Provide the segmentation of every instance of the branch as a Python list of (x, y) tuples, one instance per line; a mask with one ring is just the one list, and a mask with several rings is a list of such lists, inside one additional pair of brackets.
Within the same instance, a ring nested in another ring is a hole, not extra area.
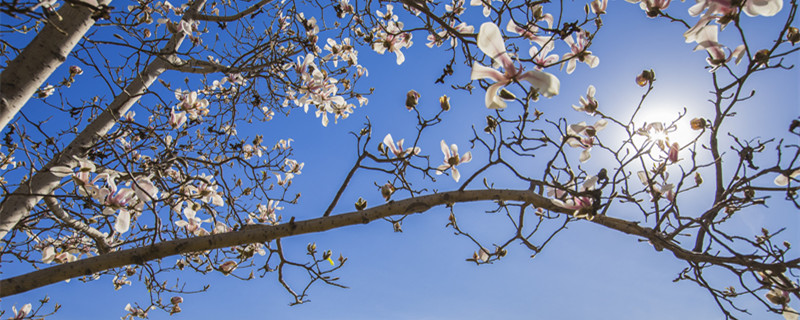
[[(255, 225), (236, 231), (206, 236), (174, 240), (110, 253), (56, 266), (7, 279), (0, 280), (0, 297), (6, 297), (76, 277), (88, 275), (105, 270), (133, 264), (142, 264), (149, 261), (176, 255), (254, 243), (261, 243), (297, 235), (316, 233), (348, 226), (368, 223), (372, 221), (395, 215), (404, 215), (424, 212), (435, 206), (466, 202), (495, 200), (510, 201), (517, 201), (554, 212), (572, 215), (572, 210), (562, 208), (555, 205), (548, 199), (529, 190), (488, 190), (451, 191), (391, 202), (377, 207), (359, 211), (301, 221), (293, 221), (275, 226)], [(742, 257), (721, 257), (688, 251), (673, 243), (660, 238), (652, 229), (639, 226), (638, 223), (597, 214), (591, 222), (622, 232), (647, 238), (658, 248), (668, 249), (678, 258), (689, 261), (722, 264), (726, 263), (744, 265), (762, 269), (777, 270), (785, 269), (785, 265), (757, 263)]]
[[(64, 18), (60, 21), (51, 18), (46, 25), (15, 59), (10, 62), (0, 75), (0, 131), (4, 130), (7, 125), (55, 70), (63, 63), (74, 47), (87, 31), (95, 24), (96, 20), (92, 18), (94, 11), (89, 8), (82, 6), (65, 5), (57, 13)], [(87, 0), (92, 4), (96, 4), (94, 0)]]
[[(161, 52), (165, 56), (157, 58), (148, 65), (141, 74), (132, 81), (93, 122), (86, 127), (63, 151), (56, 155), (28, 181), (23, 183), (11, 194), (6, 197), (0, 205), (0, 239), (4, 238), (16, 225), (41, 199), (45, 195), (49, 195), (58, 187), (61, 177), (52, 173), (50, 169), (57, 166), (73, 167), (77, 161), (73, 158), (85, 156), (89, 149), (93, 145), (111, 129), (121, 117), (135, 104), (150, 85), (165, 71), (171, 60), (175, 60), (175, 53), (183, 41), (186, 35), (182, 30), (172, 36)], [(191, 14), (201, 9), (206, 1), (196, 1), (190, 8), (183, 19), (191, 23)]]

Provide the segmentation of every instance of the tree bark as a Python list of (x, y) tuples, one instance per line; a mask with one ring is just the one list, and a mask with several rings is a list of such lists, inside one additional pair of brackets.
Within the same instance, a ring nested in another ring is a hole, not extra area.
[[(0, 239), (4, 238), (33, 208), (45, 195), (50, 195), (58, 186), (62, 178), (50, 172), (51, 167), (60, 166), (75, 167), (77, 162), (74, 157), (84, 157), (88, 151), (89, 147), (93, 145), (113, 127), (116, 123), (138, 100), (145, 91), (166, 69), (175, 58), (174, 54), (183, 41), (185, 34), (181, 31), (172, 36), (161, 52), (162, 56), (157, 58), (145, 67), (144, 71), (127, 86), (96, 119), (85, 128), (65, 149), (55, 156), (28, 181), (23, 182), (14, 192), (6, 197), (0, 205)], [(206, 1), (196, 1), (182, 18), (192, 23), (190, 16), (200, 10)]]
[[(11, 61), (7, 67), (0, 75), (0, 131), (4, 130), (7, 125), (49, 77), (65, 60), (74, 47), (83, 36), (96, 22), (92, 17), (93, 12), (88, 6), (74, 6), (67, 3), (57, 12), (63, 20), (49, 19), (46, 25), (15, 59)], [(88, 5), (97, 6), (97, 2), (93, 0), (84, 0)]]

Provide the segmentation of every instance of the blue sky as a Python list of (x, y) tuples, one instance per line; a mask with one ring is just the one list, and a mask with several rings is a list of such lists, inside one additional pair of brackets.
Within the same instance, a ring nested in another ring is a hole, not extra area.
[[(336, 274), (349, 289), (320, 286), (311, 289), (310, 303), (289, 307), (291, 300), (273, 276), (244, 282), (215, 273), (202, 277), (188, 273), (175, 274), (191, 284), (212, 284), (207, 294), (184, 295), (183, 312), (172, 316), (152, 311), (149, 319), (241, 318), (248, 319), (467, 319), (488, 318), (529, 319), (716, 319), (723, 318), (710, 296), (701, 288), (688, 282), (671, 282), (685, 265), (666, 252), (657, 252), (644, 241), (585, 222), (573, 223), (534, 259), (527, 249), (512, 244), (508, 256), (495, 264), (478, 266), (465, 260), (477, 249), (466, 238), (453, 236), (452, 229), (446, 229), (448, 211), (440, 207), (404, 220), (403, 233), (393, 233), (391, 223), (379, 222), (286, 239), (284, 244), (300, 258), (308, 242), (348, 258), (348, 264)], [(448, 89), (449, 85), (433, 84), (447, 60), (441, 49), (428, 49), (423, 38), (415, 35), (413, 47), (406, 50), (406, 63), (397, 67), (393, 54), (379, 55), (366, 48), (359, 48), (359, 61), (370, 70), (364, 85), (377, 88), (367, 107), (357, 109), (350, 118), (324, 128), (313, 115), (295, 111), (287, 119), (277, 118), (252, 134), (264, 134), (266, 142), (293, 137), (296, 160), (306, 163), (302, 175), (295, 179), (294, 192), (303, 192), (301, 205), (288, 207), (281, 214), (304, 219), (320, 216), (357, 156), (353, 152), (354, 142), (346, 133), (360, 129), (367, 115), (372, 123), (374, 144), (390, 132), (396, 139), (412, 137), (414, 116), (404, 109), (405, 94), (410, 88), (421, 92), (420, 108), (438, 108), (438, 97), (445, 93), (451, 96), (452, 110), (444, 115), (446, 123), (426, 132), (419, 145), (435, 167), (441, 160), (440, 139), (456, 144), (466, 152), (473, 124), (480, 132), (490, 111), (485, 108), (482, 88), (469, 95)], [(564, 116), (571, 122), (595, 120), (571, 108), (593, 83), (601, 108), (609, 113), (626, 116), (644, 91), (632, 81), (643, 68), (656, 70), (656, 90), (648, 101), (649, 113), (641, 120), (653, 121), (687, 107), (689, 118), (709, 115), (710, 75), (705, 69), (705, 51), (692, 52), (693, 44), (683, 43), (684, 26), (661, 19), (648, 19), (636, 4), (610, 0), (604, 24), (591, 49), (601, 62), (594, 70), (581, 63), (572, 75), (556, 72), (562, 83), (560, 95), (539, 101), (538, 108), (554, 118)], [(60, 283), (2, 300), (4, 310), (47, 296), (64, 307), (53, 319), (115, 318), (123, 315), (125, 303), (146, 297), (146, 290), (138, 283), (114, 291), (109, 278), (89, 283)], [(751, 136), (769, 137), (785, 130), (785, 124), (773, 125), (774, 119), (791, 119), (800, 115), (800, 75), (795, 71), (777, 71), (750, 80), (757, 94), (728, 126)], [(501, 241), (508, 229), (502, 216), (484, 213), (490, 205), (457, 205), (457, 213), (476, 234)], [(744, 233), (756, 232), (762, 226), (800, 225), (800, 217), (790, 207), (771, 206), (769, 216), (748, 215), (733, 224)], [(373, 183), (383, 184), (388, 177), (359, 174), (334, 213), (352, 211), (351, 203), (361, 195), (372, 205), (384, 202)], [(787, 16), (786, 9), (773, 18), (758, 17), (743, 19), (753, 26), (751, 40), (765, 46), (770, 43), (756, 35)], [(463, 175), (472, 174), (486, 156), (475, 152), (473, 162), (459, 167)], [(459, 185), (444, 176), (431, 187), (448, 191)], [(469, 78), (470, 69), (460, 65), (451, 78), (460, 83)], [(669, 11), (683, 17), (690, 3), (673, 2)], [(600, 156), (585, 167), (591, 173), (603, 166)], [(800, 234), (787, 234), (784, 239), (800, 245)], [(751, 305), (753, 314), (763, 315), (763, 306)], [(502, 187), (525, 188), (511, 181)], [(18, 272), (11, 263), (3, 273)], [(534, 163), (524, 170), (541, 170)], [(506, 181), (500, 171), (494, 180)], [(477, 7), (467, 7), (467, 11), (480, 11)], [(700, 196), (697, 204), (708, 205)], [(798, 55), (789, 58), (797, 65)]]

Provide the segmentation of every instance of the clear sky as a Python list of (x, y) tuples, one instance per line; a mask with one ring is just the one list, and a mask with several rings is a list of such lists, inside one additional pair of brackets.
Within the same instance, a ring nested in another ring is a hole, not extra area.
[[(658, 252), (640, 240), (587, 222), (573, 223), (533, 259), (523, 246), (511, 245), (508, 256), (488, 266), (465, 261), (477, 248), (445, 227), (449, 211), (440, 207), (404, 220), (402, 233), (392, 232), (392, 225), (382, 221), (284, 240), (290, 254), (301, 257), (308, 242), (348, 258), (347, 264), (335, 274), (348, 289), (317, 285), (310, 292), (310, 304), (287, 306), (292, 300), (272, 275), (245, 282), (216, 273), (204, 276), (188, 273), (174, 274), (194, 285), (211, 284), (207, 294), (184, 295), (183, 312), (170, 316), (160, 311), (150, 312), (150, 319), (206, 319), (229, 318), (254, 319), (605, 319), (720, 319), (724, 318), (706, 290), (687, 282), (672, 283), (685, 265), (666, 252)], [(397, 140), (414, 134), (413, 115), (404, 109), (405, 93), (412, 88), (421, 93), (420, 108), (438, 108), (438, 97), (445, 93), (451, 96), (452, 111), (444, 115), (446, 123), (427, 131), (419, 143), (423, 153), (431, 156), (431, 165), (441, 162), (440, 139), (459, 145), (462, 153), (468, 149), (472, 126), (482, 131), (486, 115), (494, 114), (484, 106), (484, 90), (477, 88), (471, 96), (434, 82), (449, 57), (439, 48), (428, 49), (423, 38), (415, 35), (413, 47), (405, 50), (406, 61), (398, 67), (393, 54), (379, 55), (365, 47), (359, 48), (359, 62), (370, 70), (363, 84), (377, 89), (366, 107), (358, 108), (350, 118), (323, 128), (312, 113), (293, 112), (286, 118), (278, 117), (251, 134), (264, 134), (266, 142), (293, 137), (294, 158), (306, 164), (301, 175), (294, 182), (294, 192), (302, 192), (301, 204), (282, 211), (283, 217), (295, 216), (299, 220), (321, 216), (356, 157), (353, 140), (346, 132), (360, 130), (367, 115), (372, 122), (374, 143), (390, 132)], [(626, 116), (644, 92), (633, 80), (644, 69), (655, 69), (656, 87), (641, 121), (655, 121), (688, 108), (688, 118), (710, 115), (710, 73), (705, 69), (705, 51), (692, 52), (694, 44), (683, 43), (684, 26), (661, 19), (648, 19), (637, 4), (611, 0), (591, 51), (601, 59), (598, 67), (591, 69), (580, 63), (573, 74), (552, 70), (561, 80), (561, 94), (551, 99), (541, 99), (536, 107), (552, 119), (563, 116), (572, 122), (595, 120), (570, 108), (592, 83), (597, 89), (597, 97), (604, 112)], [(64, 306), (52, 319), (111, 319), (123, 316), (126, 303), (146, 298), (146, 290), (139, 282), (115, 292), (110, 278), (84, 284), (77, 281), (56, 284), (2, 300), (3, 310), (48, 296)], [(728, 127), (751, 136), (770, 137), (784, 131), (788, 120), (774, 125), (770, 121), (800, 117), (800, 74), (796, 70), (771, 72), (750, 81), (756, 95)], [(490, 205), (457, 205), (458, 217), (477, 234), (500, 242), (509, 230), (504, 217), (484, 212)], [(746, 234), (756, 232), (763, 226), (800, 225), (800, 216), (793, 208), (774, 205), (765, 216), (748, 215), (735, 224)], [(387, 178), (362, 173), (356, 176), (334, 214), (352, 211), (351, 203), (361, 195), (372, 205), (384, 203), (373, 183), (383, 184)], [(752, 26), (752, 47), (770, 42), (756, 35), (786, 18), (786, 9), (773, 18), (746, 18)], [(459, 166), (463, 176), (472, 174), (487, 156), (475, 152), (473, 162)], [(443, 191), (459, 186), (445, 176), (429, 186)], [(683, 18), (692, 3), (673, 2), (669, 11)], [(453, 76), (461, 83), (470, 76), (470, 69), (458, 65)], [(604, 166), (601, 157), (585, 166), (590, 173)], [(15, 265), (3, 261), (4, 276), (18, 272)], [(748, 305), (759, 320), (764, 314), (763, 305)], [(800, 234), (787, 234), (783, 238), (800, 246)], [(483, 17), (475, 13), (471, 24), (478, 28)], [(542, 170), (535, 164), (519, 163), (526, 170)], [(526, 188), (517, 182), (505, 184), (503, 188)], [(697, 205), (708, 205), (708, 201), (698, 196)], [(799, 62), (797, 53), (789, 58), (794, 65)], [(614, 212), (617, 217), (632, 218), (624, 212)], [(501, 172), (491, 178), (504, 182)], [(479, 12), (480, 8), (467, 6), (467, 11)], [(580, 0), (569, 5), (584, 6)]]

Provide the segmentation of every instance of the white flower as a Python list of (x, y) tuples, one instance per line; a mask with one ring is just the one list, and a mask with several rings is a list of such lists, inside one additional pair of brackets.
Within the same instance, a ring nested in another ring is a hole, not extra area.
[(384, 144), (391, 152), (397, 158), (401, 158), (408, 154), (418, 155), (420, 151), (420, 147), (408, 148), (403, 151), (403, 145), (404, 139), (401, 139), (395, 143), (392, 138), (391, 134), (387, 134), (383, 141)]
[(797, 180), (796, 177), (800, 176), (800, 169), (798, 169), (794, 171), (788, 176), (784, 173), (781, 174), (777, 177), (776, 177), (774, 181), (775, 185), (780, 186), (787, 186), (790, 180), (790, 178), (793, 180)]
[(560, 83), (557, 77), (549, 73), (536, 70), (524, 72), (522, 68), (517, 68), (506, 51), (504, 41), (499, 29), (495, 24), (488, 22), (482, 25), (478, 37), (478, 47), (504, 69), (504, 73), (489, 67), (484, 66), (476, 62), (473, 65), (471, 76), (471, 80), (482, 79), (490, 79), (496, 81), (487, 90), (485, 101), (487, 108), (492, 109), (502, 109), (506, 107), (506, 104), (498, 94), (501, 88), (515, 81), (520, 80), (528, 82), (541, 94), (546, 97), (550, 97), (559, 94)]
[(460, 174), (456, 167), (457, 165), (470, 162), (472, 158), (471, 152), (469, 151), (459, 157), (458, 151), (458, 147), (453, 143), (448, 149), (448, 147), (444, 140), (441, 140), (441, 149), (444, 155), (444, 164), (440, 165), (437, 169), (436, 175), (442, 175), (447, 169), (451, 169), (451, 174), (454, 180), (458, 182), (460, 178)]

